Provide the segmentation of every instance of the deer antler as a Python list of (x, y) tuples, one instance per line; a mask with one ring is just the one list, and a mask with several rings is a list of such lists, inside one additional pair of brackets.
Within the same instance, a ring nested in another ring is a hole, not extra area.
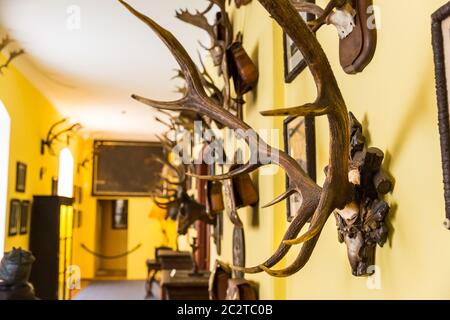
[(207, 8), (202, 12), (196, 11), (194, 15), (187, 10), (183, 10), (176, 11), (176, 17), (181, 20), (185, 22), (200, 28), (207, 32), (213, 42), (215, 38), (215, 34), (214, 25), (209, 24), (207, 17), (205, 16), (213, 7), (215, 3), (211, 2), (210, 3)]
[[(18, 57), (24, 54), (26, 52), (22, 49), (18, 50), (12, 51), (9, 53), (9, 57), (8, 57), (6, 62), (0, 65), (0, 76), (3, 72), (3, 68), (4, 69), (8, 68), (12, 61)], [(12, 39), (7, 36), (4, 36), (6, 37), (2, 39), (0, 43), (0, 52), (4, 50), (9, 45), (14, 42)]]
[[(349, 128), (346, 107), (335, 78), (324, 52), (313, 34), (291, 5), (288, 0), (274, 1), (258, 0), (284, 29), (293, 40), (302, 53), (312, 73), (316, 83), (318, 94), (316, 101), (305, 106), (296, 108), (296, 115), (327, 115), (329, 122), (331, 140), (330, 145), (330, 160), (327, 177), (322, 189), (313, 182), (294, 159), (285, 153), (266, 144), (249, 125), (225, 110), (207, 95), (202, 84), (201, 78), (195, 65), (184, 48), (174, 36), (151, 19), (137, 11), (122, 0), (119, 0), (126, 8), (154, 31), (167, 46), (179, 64), (185, 77), (188, 89), (186, 95), (179, 100), (166, 102), (153, 100), (134, 95), (133, 98), (152, 107), (176, 111), (189, 110), (206, 116), (230, 128), (243, 132), (248, 130), (254, 133), (246, 137), (246, 142), (251, 146), (257, 146), (257, 150), (251, 150), (259, 156), (278, 155), (272, 158), (272, 163), (283, 168), (290, 180), (288, 191), (270, 203), (273, 204), (284, 199), (295, 192), (301, 194), (303, 202), (278, 249), (264, 264), (251, 268), (234, 268), (243, 272), (252, 273), (265, 271), (274, 276), (288, 276), (298, 271), (306, 264), (316, 244), (321, 231), (330, 214), (337, 208), (343, 208), (346, 204), (350, 187), (347, 177), (349, 141)], [(305, 241), (297, 258), (292, 265), (283, 270), (273, 271), (269, 269), (282, 259), (289, 250), (291, 245)], [(292, 240), (311, 217), (311, 225), (308, 231), (298, 239)]]

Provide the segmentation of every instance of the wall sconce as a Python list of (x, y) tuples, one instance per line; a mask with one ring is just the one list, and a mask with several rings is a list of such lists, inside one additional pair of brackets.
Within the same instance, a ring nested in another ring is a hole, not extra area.
[(57, 128), (68, 121), (68, 119), (64, 118), (51, 126), (47, 134), (46, 138), (41, 140), (41, 154), (44, 155), (45, 153), (45, 147), (48, 147), (49, 153), (54, 156), (56, 155), (53, 149), (53, 145), (55, 141), (59, 142), (63, 142), (61, 140), (61, 136), (66, 135), (67, 143), (68, 146), (70, 143), (70, 137), (81, 129), (82, 129), (82, 125), (80, 123), (76, 123), (66, 128), (60, 130), (56, 132)]

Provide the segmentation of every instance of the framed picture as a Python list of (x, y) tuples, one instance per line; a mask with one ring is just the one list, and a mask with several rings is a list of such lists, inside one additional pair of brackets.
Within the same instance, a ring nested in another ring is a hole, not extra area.
[(28, 233), (28, 224), (30, 213), (31, 206), (31, 202), (26, 200), (21, 202), (20, 217), (20, 231), (19, 231), (21, 235), (24, 235)]
[(127, 229), (128, 225), (128, 200), (115, 200), (112, 212), (112, 229)]
[(77, 204), (81, 204), (82, 202), (82, 188), (80, 186), (74, 185), (73, 188), (73, 195), (74, 203)]
[[(284, 140), (285, 152), (287, 153), (296, 160), (313, 180), (316, 181), (316, 163), (315, 130), (315, 122), (314, 117), (289, 117), (284, 122)], [(302, 198), (300, 194), (295, 194), (288, 198), (287, 203), (287, 219), (290, 222), (302, 203)], [(289, 178), (286, 175), (286, 188), (288, 188), (290, 184)]]
[(83, 189), (82, 187), (78, 187), (78, 203), (81, 204), (83, 203)]
[(27, 166), (26, 164), (21, 162), (17, 162), (16, 169), (16, 192), (19, 192), (24, 193), (26, 189), (26, 180)]
[(450, 3), (448, 3), (432, 14), (432, 41), (434, 54), (436, 86), (437, 94), (438, 115), (441, 151), (442, 155), (442, 163), (444, 182), (444, 192), (446, 216), (444, 224), (450, 230), (450, 134), (449, 103), (450, 101), (448, 88), (450, 77)]
[(160, 181), (159, 175), (162, 170), (162, 164), (154, 159), (158, 157), (163, 157), (163, 149), (161, 144), (153, 142), (127, 141), (104, 141), (96, 140), (94, 143), (94, 150), (92, 190), (92, 196), (121, 196), (146, 197), (151, 196), (154, 190), (158, 185)]
[(20, 200), (14, 199), (13, 198), (10, 202), (10, 212), (9, 219), (8, 232), (8, 236), (14, 236), (18, 234), (18, 226), (20, 215), (21, 208), (21, 204)]
[(80, 210), (78, 210), (78, 214), (77, 219), (78, 217), (77, 221), (77, 225), (76, 223), (77, 228), (81, 228), (82, 224), (82, 211)]
[[(300, 51), (289, 36), (285, 32), (283, 35), (284, 59), (284, 70), (285, 82), (288, 83), (292, 82), (307, 66)], [(305, 13), (299, 13), (306, 22), (314, 20), (314, 15)], [(296, 2), (304, 2), (315, 3), (315, 0), (296, 0)]]

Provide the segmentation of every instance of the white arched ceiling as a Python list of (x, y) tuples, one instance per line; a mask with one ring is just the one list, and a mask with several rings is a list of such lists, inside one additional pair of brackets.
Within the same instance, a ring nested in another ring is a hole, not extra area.
[[(96, 133), (96, 137), (111, 137), (147, 139), (155, 133), (165, 128), (153, 120), (154, 110), (131, 100), (130, 95), (134, 93), (158, 99), (173, 99), (178, 97), (173, 88), (180, 83), (171, 79), (177, 64), (164, 45), (147, 26), (133, 16), (116, 0), (0, 0), (0, 30), (9, 33), (28, 54), (16, 60), (15, 64), (19, 69), (59, 109), (60, 113), (82, 123), (88, 132)], [(209, 2), (205, 0), (166, 0), (162, 1), (150, 0), (127, 0), (131, 5), (153, 18), (164, 27), (170, 29), (188, 50), (192, 57), (197, 57), (198, 41), (208, 45), (208, 37), (206, 33), (175, 18), (175, 9), (188, 8), (192, 11), (204, 9)]]
[(0, 260), (4, 253), (4, 247), (6, 231), (7, 198), (8, 179), (9, 157), (10, 135), (10, 131), (11, 123), (9, 115), (5, 107), (0, 100)]

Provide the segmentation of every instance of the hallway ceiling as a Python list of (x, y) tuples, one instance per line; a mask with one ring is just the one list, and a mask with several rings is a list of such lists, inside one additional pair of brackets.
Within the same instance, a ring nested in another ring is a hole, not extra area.
[[(177, 65), (167, 49), (149, 28), (133, 16), (115, 0), (0, 0), (0, 37), (6, 32), (17, 41), (17, 45), (23, 47), (28, 54), (15, 61), (16, 66), (57, 108), (63, 115), (69, 117), (72, 122), (79, 121), (85, 127), (84, 132), (96, 138), (153, 140), (155, 133), (161, 132), (165, 128), (153, 120), (154, 110), (131, 100), (130, 94), (135, 93), (157, 99), (175, 99), (179, 95), (173, 91), (179, 80), (171, 80)], [(206, 5), (206, 0), (166, 0), (162, 1), (148, 0), (127, 0), (136, 8), (153, 18), (164, 27), (170, 29), (193, 56), (197, 58), (198, 41), (207, 44), (207, 35), (199, 29), (188, 25), (175, 18), (175, 10), (180, 8), (203, 9)], [(79, 7), (80, 12), (80, 29), (73, 29), (74, 14)], [(73, 12), (73, 5), (77, 6)]]

